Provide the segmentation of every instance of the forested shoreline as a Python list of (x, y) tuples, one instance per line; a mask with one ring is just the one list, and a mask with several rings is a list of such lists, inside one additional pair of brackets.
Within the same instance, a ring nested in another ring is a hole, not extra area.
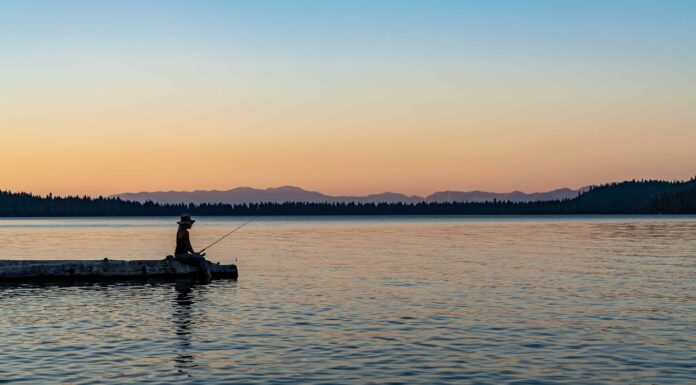
[(79, 217), (102, 216), (176, 216), (184, 213), (209, 216), (283, 216), (346, 215), (564, 215), (597, 214), (696, 214), (696, 178), (686, 181), (676, 181), (634, 180), (591, 187), (576, 198), (561, 200), (529, 202), (492, 201), (486, 202), (430, 202), (408, 203), (325, 203), (303, 202), (235, 204), (212, 203), (204, 204), (160, 204), (152, 202), (139, 203), (118, 198), (39, 195), (0, 191), (0, 217)]

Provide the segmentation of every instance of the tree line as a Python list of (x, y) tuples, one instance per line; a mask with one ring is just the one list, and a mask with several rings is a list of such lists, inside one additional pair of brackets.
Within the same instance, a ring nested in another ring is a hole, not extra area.
[(202, 216), (299, 216), (322, 215), (562, 215), (585, 214), (655, 214), (696, 213), (696, 178), (686, 181), (636, 180), (593, 186), (574, 199), (528, 202), (516, 202), (495, 200), (486, 202), (430, 202), (408, 203), (301, 202), (232, 204), (216, 203), (192, 204), (162, 204), (151, 202), (142, 203), (109, 197), (67, 196), (40, 196), (32, 194), (0, 191), (0, 217), (64, 217), (87, 216), (177, 216), (183, 213)]

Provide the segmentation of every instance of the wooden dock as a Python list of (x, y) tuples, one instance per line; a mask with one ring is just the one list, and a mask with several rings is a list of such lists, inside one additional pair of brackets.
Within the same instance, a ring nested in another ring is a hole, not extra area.
[[(0, 260), (0, 283), (9, 282), (39, 282), (62, 281), (94, 281), (160, 278), (172, 278), (195, 277), (199, 274), (197, 267), (182, 264), (176, 261), (171, 257), (159, 260), (112, 260), (108, 259), (98, 260)], [(213, 279), (238, 279), (237, 266), (233, 264), (221, 265), (208, 262), (208, 266)]]

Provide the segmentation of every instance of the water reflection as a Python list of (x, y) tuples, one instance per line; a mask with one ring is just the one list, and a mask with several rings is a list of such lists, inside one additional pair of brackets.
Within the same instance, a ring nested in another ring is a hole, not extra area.
[(175, 333), (177, 342), (176, 349), (176, 355), (174, 359), (174, 366), (179, 373), (190, 376), (190, 371), (198, 366), (195, 361), (195, 356), (192, 341), (192, 332), (198, 322), (194, 313), (195, 297), (199, 296), (198, 301), (204, 298), (201, 294), (201, 291), (194, 292), (195, 285), (207, 285), (203, 282), (198, 282), (192, 279), (176, 280), (175, 287), (177, 294), (174, 299), (172, 310), (172, 321), (175, 327)]
[[(240, 282), (220, 280), (204, 286), (190, 281), (105, 284), (0, 287), (0, 380), (18, 384), (88, 383), (199, 384), (264, 383), (343, 384), (384, 383), (432, 384), (437, 383), (564, 383), (569, 384), (692, 383), (696, 375), (692, 340), (695, 334), (696, 221), (614, 219), (557, 221), (542, 219), (522, 221), (505, 220), (349, 220), (261, 221), (218, 248), (215, 258), (230, 263), (239, 255), (243, 271)], [(168, 221), (160, 227), (118, 228), (2, 229), (0, 237), (8, 255), (38, 259), (57, 254), (65, 258), (120, 257), (145, 258), (142, 245), (162, 249), (171, 243)], [(212, 241), (224, 231), (212, 226), (200, 232)], [(50, 239), (61, 245), (32, 243), (26, 239)]]

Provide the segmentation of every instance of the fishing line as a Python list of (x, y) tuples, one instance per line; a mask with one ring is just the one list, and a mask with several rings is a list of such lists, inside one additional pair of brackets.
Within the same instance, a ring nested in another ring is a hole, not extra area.
[(219, 242), (233, 233), (250, 223), (255, 220), (258, 216), (254, 216), (254, 217), (242, 224), (237, 227), (214, 242), (198, 252), (198, 253), (202, 253), (206, 250)]

